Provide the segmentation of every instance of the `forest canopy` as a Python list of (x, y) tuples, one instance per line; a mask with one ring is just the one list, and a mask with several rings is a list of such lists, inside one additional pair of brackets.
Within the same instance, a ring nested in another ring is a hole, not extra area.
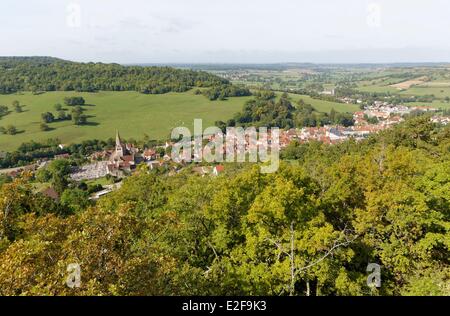
[(93, 63), (79, 63), (48, 57), (0, 57), (0, 94), (6, 94), (21, 91), (32, 91), (36, 92), (49, 91), (68, 91), (91, 92), (102, 90), (107, 91), (137, 91), (149, 94), (158, 94), (170, 92), (183, 92), (195, 87), (211, 87), (229, 83), (228, 81), (206, 72), (189, 70), (184, 70), (167, 67), (157, 67), (125, 66), (117, 64)]
[[(79, 188), (66, 188), (59, 203), (34, 192), (27, 175), (0, 185), (0, 209), (9, 209), (0, 213), (0, 295), (450, 295), (449, 283), (450, 136), (450, 127), (438, 127), (425, 116), (412, 119), (359, 143), (350, 140), (334, 146), (319, 143), (293, 144), (278, 172), (271, 174), (260, 174), (258, 166), (229, 164), (225, 176), (203, 177), (190, 173), (188, 169), (173, 176), (163, 177), (143, 166), (123, 183), (122, 188), (92, 205)], [(82, 280), (80, 288), (69, 288), (64, 284), (68, 264), (80, 264)], [(367, 286), (367, 269), (369, 262), (381, 265), (381, 287)], [(65, 176), (68, 165), (60, 161), (49, 170), (49, 177)]]

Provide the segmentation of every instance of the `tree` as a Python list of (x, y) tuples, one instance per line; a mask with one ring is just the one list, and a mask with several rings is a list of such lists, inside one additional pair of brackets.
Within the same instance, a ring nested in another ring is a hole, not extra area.
[(64, 110), (59, 110), (58, 113), (58, 120), (67, 120), (71, 119), (71, 116), (65, 113), (67, 112)]
[(49, 131), (50, 129), (50, 128), (47, 124), (43, 123), (41, 123), (40, 126), (40, 130), (43, 131)]
[(49, 182), (51, 179), (52, 175), (48, 168), (40, 168), (35, 174), (35, 178), (38, 182), (43, 183)]
[(330, 111), (329, 118), (331, 122), (335, 122), (336, 118), (336, 112), (334, 108), (333, 107)]
[(224, 134), (226, 131), (227, 126), (225, 122), (221, 121), (217, 121), (213, 124), (216, 126), (220, 129), (221, 129), (221, 130)]
[(377, 124), (379, 121), (377, 117), (375, 116), (370, 117), (365, 114), (364, 117), (366, 121), (370, 124)]
[[(88, 200), (88, 190), (97, 190), (84, 184), (69, 183), (70, 161), (54, 160), (47, 168), (36, 171), (35, 180), (45, 182), (51, 181), (56, 188), (55, 178), (65, 182), (59, 204), (35, 192), (27, 174), (0, 185), (0, 295), (333, 295), (450, 295), (448, 284), (450, 247), (448, 213), (450, 206), (450, 129), (420, 118), (408, 119), (396, 129), (388, 130), (360, 142), (348, 141), (332, 146), (314, 142), (306, 144), (294, 143), (288, 152), (302, 163), (281, 162), (277, 173), (262, 174), (258, 165), (227, 164), (228, 177), (202, 177), (191, 173), (190, 167), (169, 177), (156, 174), (145, 165), (139, 166), (117, 191), (93, 203)], [(83, 270), (81, 287), (72, 289), (66, 286), (67, 265), (78, 262)], [(382, 266), (381, 288), (368, 287), (367, 283), (367, 263), (376, 263)], [(40, 152), (48, 148), (37, 143), (26, 143), (14, 154)], [(71, 152), (84, 152), (101, 145), (95, 141), (70, 147)], [(54, 146), (60, 142), (54, 141), (48, 146)]]
[(81, 106), (77, 105), (72, 111), (72, 115), (71, 116), (72, 120), (75, 125), (82, 125), (86, 123), (87, 121), (87, 116), (82, 114), (83, 112), (83, 108), (82, 110)]
[(16, 178), (10, 183), (3, 184), (0, 188), (0, 253), (2, 249), (2, 245), (7, 241), (13, 241), (17, 237), (20, 231), (18, 218), (22, 215), (30, 211), (32, 203), (32, 191), (29, 182), (30, 175), (27, 174), (22, 177)]
[(48, 170), (51, 175), (51, 183), (56, 192), (61, 195), (65, 190), (68, 186), (69, 182), (67, 178), (68, 175), (71, 171), (71, 165), (69, 161), (64, 159), (56, 159), (49, 165)]
[(0, 80), (2, 84), (0, 88), (0, 93), (5, 94), (20, 91), (69, 91), (92, 92), (101, 90), (108, 91), (139, 91), (143, 93), (154, 93), (183, 92), (195, 87), (200, 88), (216, 87), (221, 85), (230, 86), (229, 81), (207, 72), (199, 71), (178, 69), (167, 67), (124, 66), (116, 64), (90, 63), (79, 63), (62, 60), (37, 57), (27, 58), (17, 57), (11, 58), (3, 56), (0, 60), (0, 69), (5, 70), (0, 72)]
[(87, 116), (79, 113), (80, 112), (74, 112), (72, 115), (72, 120), (75, 125), (82, 125), (86, 123), (87, 121)]
[(79, 115), (83, 113), (83, 110), (81, 106), (78, 105), (74, 107), (71, 112), (73, 113), (71, 114), (77, 114)]
[(54, 105), (55, 110), (58, 112), (62, 110), (62, 105), (59, 103), (58, 103)]
[(85, 104), (85, 101), (83, 97), (67, 97), (64, 99), (64, 103), (69, 106), (81, 106)]
[(73, 189), (69, 189), (65, 190), (61, 196), (60, 200), (62, 205), (68, 208), (74, 213), (84, 210), (91, 204), (89, 200), (89, 195), (87, 191), (81, 190), (77, 188)]
[(22, 106), (21, 106), (19, 101), (15, 100), (12, 103), (12, 105), (14, 109), (17, 113), (21, 113), (22, 111)]
[(52, 123), (54, 120), (55, 119), (53, 114), (50, 112), (46, 112), (41, 114), (41, 117), (44, 123)]
[(9, 183), (13, 180), (12, 179), (10, 176), (2, 174), (0, 174), (0, 188), (3, 184), (8, 183)]
[(3, 116), (7, 115), (9, 112), (9, 110), (7, 106), (1, 105), (0, 106), (0, 119)]
[(18, 132), (16, 127), (12, 125), (8, 125), (6, 128), (6, 134), (10, 135), (14, 135), (18, 133), (16, 132)]

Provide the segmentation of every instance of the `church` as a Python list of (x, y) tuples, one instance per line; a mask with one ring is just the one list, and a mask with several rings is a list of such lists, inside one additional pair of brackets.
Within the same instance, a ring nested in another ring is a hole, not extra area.
[(137, 164), (136, 157), (138, 150), (131, 144), (127, 144), (123, 143), (121, 139), (118, 130), (116, 133), (115, 149), (109, 158), (107, 165), (108, 173), (116, 177), (122, 177), (127, 175), (131, 173), (133, 169), (135, 169)]

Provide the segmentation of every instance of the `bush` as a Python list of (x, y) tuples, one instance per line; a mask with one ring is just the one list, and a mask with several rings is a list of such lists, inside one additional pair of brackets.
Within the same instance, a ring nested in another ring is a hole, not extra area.
[(49, 131), (50, 129), (50, 128), (47, 124), (43, 123), (41, 123), (40, 126), (40, 130), (43, 131)]
[(18, 131), (17, 130), (15, 126), (11, 125), (10, 125), (6, 127), (6, 134), (10, 135), (14, 135), (17, 134)]
[(44, 123), (52, 123), (54, 120), (55, 119), (53, 114), (50, 112), (46, 112), (41, 114), (41, 117)]
[(67, 97), (64, 99), (64, 103), (69, 106), (73, 106), (80, 105), (80, 106), (85, 104), (85, 101), (83, 97)]

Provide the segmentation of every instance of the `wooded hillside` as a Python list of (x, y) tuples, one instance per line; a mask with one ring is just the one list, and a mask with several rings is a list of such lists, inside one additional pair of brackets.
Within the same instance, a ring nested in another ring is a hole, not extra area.
[(77, 63), (49, 57), (0, 57), (0, 93), (11, 93), (19, 91), (76, 91), (91, 92), (100, 90), (111, 91), (136, 91), (155, 94), (170, 92), (183, 92), (194, 87), (210, 87), (225, 84), (229, 81), (203, 71), (184, 70), (167, 67), (154, 67), (126, 66), (116, 64), (94, 63)]

